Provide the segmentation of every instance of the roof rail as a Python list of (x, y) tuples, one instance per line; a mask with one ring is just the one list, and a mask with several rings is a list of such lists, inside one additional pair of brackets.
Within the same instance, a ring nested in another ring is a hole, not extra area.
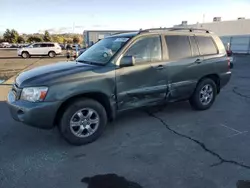
[(150, 29), (140, 30), (139, 33), (151, 32), (156, 31), (165, 31), (163, 30), (170, 31), (187, 31), (192, 32), (199, 31), (203, 31), (207, 33), (213, 33), (210, 31), (205, 29), (193, 28), (183, 28), (174, 27), (170, 28), (154, 28)]

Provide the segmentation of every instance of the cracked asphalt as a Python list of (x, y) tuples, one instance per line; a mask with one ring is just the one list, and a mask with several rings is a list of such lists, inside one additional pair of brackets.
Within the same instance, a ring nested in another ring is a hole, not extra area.
[(6, 105), (4, 101), (0, 101), (0, 187), (7, 188), (25, 188), (29, 187), (44, 188), (86, 188), (85, 184), (81, 183), (82, 178), (100, 174), (115, 173), (139, 184), (145, 188), (229, 188), (236, 188), (237, 180), (250, 180), (250, 151), (249, 147), (250, 115), (250, 56), (236, 56), (236, 60), (231, 81), (221, 92), (211, 109), (201, 112), (193, 111), (187, 102), (169, 104), (164, 107), (157, 107), (124, 113), (114, 122), (108, 126), (103, 136), (95, 142), (86, 146), (74, 147), (67, 144), (60, 136), (56, 129), (49, 131), (32, 128), (12, 120)]

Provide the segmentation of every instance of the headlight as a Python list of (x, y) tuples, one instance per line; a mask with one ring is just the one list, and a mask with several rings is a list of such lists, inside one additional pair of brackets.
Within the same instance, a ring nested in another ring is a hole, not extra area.
[(22, 91), (21, 96), (21, 100), (25, 100), (33, 102), (37, 102), (42, 101), (45, 99), (48, 89), (47, 87), (31, 87), (27, 88), (24, 88)]

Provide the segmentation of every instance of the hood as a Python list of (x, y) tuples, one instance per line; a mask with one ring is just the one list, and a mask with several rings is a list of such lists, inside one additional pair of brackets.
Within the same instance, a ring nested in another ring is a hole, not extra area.
[(99, 66), (86, 64), (82, 63), (72, 62), (60, 62), (62, 63), (57, 63), (49, 65), (43, 66), (26, 71), (17, 76), (16, 80), (16, 84), (19, 88), (20, 87), (41, 86), (49, 85), (63, 78), (72, 76), (76, 74), (81, 72), (95, 69), (99, 67), (101, 66)]

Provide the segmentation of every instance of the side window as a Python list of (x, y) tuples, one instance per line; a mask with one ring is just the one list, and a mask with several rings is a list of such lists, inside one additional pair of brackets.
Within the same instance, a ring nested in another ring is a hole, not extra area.
[(48, 47), (48, 45), (44, 43), (40, 45), (42, 46), (40, 47)]
[(54, 47), (54, 44), (50, 43), (49, 45), (48, 43), (48, 47)]
[(194, 36), (192, 36), (191, 35), (190, 40), (192, 51), (192, 55), (195, 56), (199, 56), (200, 55), (199, 52), (197, 43)]
[(192, 56), (191, 51), (189, 39), (189, 36), (173, 35), (167, 35), (169, 36), (165, 36), (166, 41), (168, 49), (169, 55), (169, 59), (180, 59), (190, 57)]
[(37, 48), (41, 47), (41, 44), (35, 44), (34, 43), (33, 48)]
[(202, 55), (210, 55), (217, 54), (218, 52), (214, 42), (212, 38), (210, 37), (200, 36), (196, 36), (196, 39), (198, 43), (200, 51)]
[(161, 43), (160, 36), (150, 36), (152, 37), (148, 37), (142, 38), (136, 41), (128, 50), (125, 54), (124, 56), (134, 56), (135, 60), (135, 63), (138, 64), (148, 62), (155, 62), (160, 61), (162, 60), (162, 56)]

